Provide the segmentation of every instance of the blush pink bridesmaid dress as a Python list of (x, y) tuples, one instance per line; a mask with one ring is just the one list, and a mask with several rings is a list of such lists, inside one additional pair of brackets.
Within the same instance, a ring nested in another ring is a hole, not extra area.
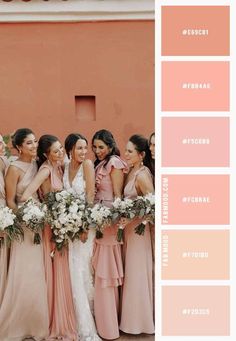
[[(152, 269), (152, 249), (150, 231), (149, 225), (146, 225), (144, 236), (140, 236), (134, 232), (134, 228), (141, 222), (141, 218), (135, 218), (130, 224), (126, 225), (124, 235), (124, 244), (123, 248), (124, 252), (124, 268), (125, 268), (123, 289), (122, 292), (120, 330), (132, 334), (139, 334), (141, 333), (154, 334), (153, 304), (153, 292)], [(133, 179), (127, 183), (124, 189), (124, 195), (126, 198), (135, 199), (138, 195), (135, 185), (136, 177), (140, 172), (144, 172), (151, 177), (151, 173), (147, 167), (142, 166), (135, 174)]]
[[(121, 250), (121, 244), (116, 239), (117, 229), (116, 225), (105, 228), (103, 238), (95, 240), (93, 263), (95, 272), (94, 310), (97, 329), (100, 336), (105, 339), (115, 339), (119, 337), (119, 323), (118, 319), (119, 311), (119, 296), (118, 287), (122, 285), (123, 281), (123, 270)], [(127, 165), (117, 156), (112, 156), (105, 167), (104, 165), (105, 161), (100, 162), (95, 169), (96, 181), (96, 188), (95, 203), (100, 202), (110, 208), (114, 199), (112, 183), (110, 173), (113, 168), (120, 169), (127, 173)]]
[[(52, 235), (50, 227), (47, 225), (44, 231), (44, 256), (47, 286), (48, 290), (47, 294), (50, 320), (50, 340), (59, 338), (64, 341), (78, 341), (76, 326), (76, 320), (70, 277), (68, 255), (68, 249), (66, 249), (61, 252), (55, 250), (55, 246), (51, 241), (51, 237)], [(50, 171), (51, 192), (59, 191), (63, 189), (63, 179), (62, 171), (60, 171), (60, 167), (53, 167), (49, 161), (46, 161), (39, 169), (46, 168)], [(55, 251), (53, 258), (51, 256), (52, 251)]]
[[(20, 243), (14, 240), (11, 245), (11, 249), (9, 267), (5, 291), (0, 309), (0, 341), (22, 341), (24, 338), (32, 336), (35, 340), (40, 340), (47, 337), (49, 333), (49, 324), (47, 304), (47, 291), (45, 277), (43, 257), (43, 248), (42, 244), (36, 245), (33, 242), (34, 235), (30, 230), (23, 227), (24, 231), (24, 241)], [(17, 184), (16, 200), (18, 202), (25, 189), (31, 182), (37, 172), (37, 167), (36, 162), (29, 163), (16, 160), (11, 165), (22, 170), (24, 174), (22, 178)]]

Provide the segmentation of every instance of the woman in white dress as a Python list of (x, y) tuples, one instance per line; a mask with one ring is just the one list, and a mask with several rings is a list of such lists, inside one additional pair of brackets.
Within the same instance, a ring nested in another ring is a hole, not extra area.
[[(102, 340), (98, 337), (93, 315), (93, 295), (94, 293), (93, 278), (91, 263), (91, 259), (93, 251), (93, 246), (95, 235), (95, 231), (91, 228), (88, 233), (85, 233), (81, 236), (81, 240), (77, 240), (69, 243), (69, 262), (70, 272), (74, 302), (76, 313), (78, 333), (80, 341), (95, 341)], [(89, 204), (93, 204), (95, 189), (95, 176), (93, 164), (91, 160), (85, 159), (88, 148), (88, 144), (86, 138), (79, 134), (70, 134), (65, 141), (65, 148), (70, 162), (65, 164), (64, 176), (63, 178), (64, 188), (71, 191), (72, 190), (78, 195), (85, 199)]]

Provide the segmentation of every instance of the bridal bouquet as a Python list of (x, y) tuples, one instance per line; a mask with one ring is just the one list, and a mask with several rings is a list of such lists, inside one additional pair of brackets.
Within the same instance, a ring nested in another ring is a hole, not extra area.
[[(114, 221), (121, 218), (133, 219), (134, 218), (136, 214), (133, 200), (126, 198), (124, 199), (116, 198), (112, 205), (112, 220)], [(119, 224), (117, 234), (117, 239), (119, 242), (123, 239), (124, 229), (125, 226), (121, 224)]]
[(25, 224), (23, 225), (34, 233), (34, 244), (40, 244), (41, 240), (40, 233), (43, 230), (45, 222), (47, 208), (46, 205), (41, 203), (37, 201), (32, 198), (30, 198), (19, 208), (16, 214), (17, 216), (17, 222), (20, 224)]
[(71, 192), (64, 190), (62, 191), (53, 193), (49, 193), (46, 198), (46, 202), (48, 207), (49, 212), (48, 216), (47, 221), (50, 225), (52, 230), (52, 240), (56, 243), (56, 248), (60, 251), (63, 247), (67, 245), (69, 240), (79, 239), (82, 232), (86, 231), (88, 227), (88, 224), (85, 218), (85, 214), (86, 206), (84, 199), (77, 196)]
[(103, 231), (105, 227), (111, 223), (112, 218), (111, 211), (108, 207), (104, 206), (101, 204), (96, 204), (92, 207), (87, 207), (85, 214), (85, 218), (89, 227), (94, 227), (96, 231), (96, 238), (99, 239), (103, 237)]
[(138, 196), (134, 201), (134, 207), (136, 212), (136, 216), (137, 216), (144, 219), (143, 220), (139, 225), (135, 227), (135, 233), (140, 234), (138, 235), (143, 235), (145, 231), (145, 227), (148, 222), (150, 222), (154, 224), (155, 220), (155, 195), (151, 193), (148, 194), (144, 196)]
[[(16, 221), (16, 216), (10, 208), (6, 207), (0, 207), (0, 232), (2, 232), (7, 235), (8, 240), (12, 241), (13, 240), (22, 241), (22, 240), (24, 236), (22, 228), (17, 226)], [(1, 242), (0, 243), (0, 248), (1, 246)], [(1, 241), (1, 237), (0, 240)]]

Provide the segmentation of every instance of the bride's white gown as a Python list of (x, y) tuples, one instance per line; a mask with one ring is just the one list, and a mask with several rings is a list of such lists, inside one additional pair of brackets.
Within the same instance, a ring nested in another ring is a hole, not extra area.
[[(93, 244), (95, 236), (95, 231), (90, 228), (87, 241), (84, 243), (78, 240), (69, 243), (69, 264), (72, 287), (73, 296), (76, 313), (77, 323), (77, 327), (80, 341), (95, 341), (102, 340), (98, 337), (93, 315), (93, 300), (94, 292), (92, 268), (91, 261), (93, 249)], [(81, 165), (71, 185), (69, 179), (69, 164), (66, 164), (63, 179), (65, 189), (74, 191), (85, 198), (85, 183), (83, 175), (83, 165)]]

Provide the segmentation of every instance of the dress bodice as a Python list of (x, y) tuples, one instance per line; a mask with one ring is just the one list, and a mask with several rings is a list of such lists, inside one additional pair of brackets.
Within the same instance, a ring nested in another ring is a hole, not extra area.
[(86, 184), (84, 178), (83, 164), (80, 166), (72, 182), (73, 183), (70, 183), (69, 176), (69, 167), (70, 163), (66, 163), (63, 177), (64, 188), (67, 190), (71, 190), (72, 189), (74, 193), (79, 195), (84, 197), (85, 199), (85, 192)]
[(126, 183), (124, 190), (124, 197), (126, 198), (133, 199), (137, 197), (138, 195), (135, 184), (137, 176), (142, 172), (144, 172), (146, 173), (149, 178), (150, 176), (151, 182), (152, 180), (152, 176), (150, 170), (145, 166), (143, 166), (135, 172), (133, 178)]
[(47, 168), (50, 172), (50, 182), (51, 186), (50, 191), (52, 192), (61, 191), (63, 188), (63, 183), (62, 178), (63, 180), (63, 174), (61, 169), (59, 165), (55, 166), (54, 166), (47, 160), (41, 165), (40, 170), (44, 168)]
[(102, 161), (97, 165), (95, 169), (96, 191), (95, 198), (95, 202), (101, 202), (106, 206), (111, 206), (111, 205), (114, 200), (114, 195), (112, 182), (110, 174), (113, 168), (117, 169), (121, 169), (124, 171), (122, 172), (127, 172), (128, 168), (127, 165), (120, 157), (113, 155), (110, 159), (106, 165), (105, 166), (106, 160)]
[[(20, 170), (24, 172), (23, 176), (21, 178), (17, 184), (16, 191), (16, 200), (17, 204), (19, 202), (21, 197), (25, 190), (32, 181), (35, 176), (37, 172), (37, 166), (36, 161), (32, 161), (31, 163), (25, 162), (19, 160), (15, 160), (11, 165), (16, 167), (20, 169)], [(33, 197), (37, 198), (37, 194), (35, 193), (34, 192)]]

